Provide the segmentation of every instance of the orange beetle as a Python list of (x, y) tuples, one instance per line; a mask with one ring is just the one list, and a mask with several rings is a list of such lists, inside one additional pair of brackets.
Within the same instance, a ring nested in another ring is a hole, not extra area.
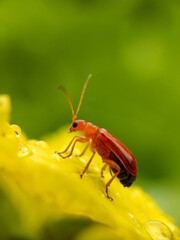
[[(106, 168), (108, 164), (112, 177), (106, 185), (106, 190), (107, 198), (113, 200), (108, 193), (108, 188), (114, 179), (117, 177), (119, 178), (124, 187), (130, 187), (136, 178), (137, 172), (137, 164), (135, 158), (129, 149), (125, 145), (109, 132), (106, 129), (100, 128), (91, 123), (84, 120), (76, 120), (77, 115), (79, 111), (82, 101), (86, 87), (88, 82), (91, 77), (90, 74), (85, 84), (81, 96), (77, 110), (75, 115), (74, 112), (73, 106), (67, 91), (63, 87), (59, 87), (65, 94), (69, 102), (72, 112), (72, 124), (70, 128), (70, 133), (72, 132), (81, 131), (85, 136), (78, 135), (74, 136), (69, 144), (64, 151), (60, 152), (55, 152), (64, 159), (72, 155), (75, 146), (77, 142), (87, 143), (86, 147), (80, 155), (78, 155), (79, 157), (83, 156), (89, 145), (92, 152), (92, 156), (91, 157), (80, 176), (82, 178), (84, 174), (88, 168), (96, 152), (102, 157), (102, 161), (105, 163), (101, 171), (101, 175), (103, 178), (103, 172)], [(62, 154), (67, 152), (71, 145), (72, 145), (71, 151), (68, 155), (64, 156)], [(113, 176), (112, 171), (114, 174)]]

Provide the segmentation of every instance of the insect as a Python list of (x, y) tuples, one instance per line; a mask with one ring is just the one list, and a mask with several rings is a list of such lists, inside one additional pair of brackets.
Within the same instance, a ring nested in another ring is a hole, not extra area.
[[(104, 177), (103, 172), (108, 165), (110, 170), (111, 175), (111, 179), (107, 182), (106, 187), (106, 194), (108, 199), (113, 200), (109, 195), (108, 189), (113, 180), (117, 177), (119, 178), (124, 187), (130, 187), (136, 178), (137, 172), (137, 164), (135, 158), (129, 149), (125, 145), (109, 132), (106, 129), (100, 128), (91, 123), (84, 120), (76, 120), (77, 115), (79, 111), (87, 84), (92, 75), (89, 75), (84, 85), (80, 99), (76, 113), (75, 112), (70, 98), (65, 88), (61, 87), (60, 88), (66, 96), (69, 102), (72, 112), (72, 124), (69, 133), (78, 131), (82, 132), (85, 136), (78, 135), (74, 136), (64, 151), (60, 152), (55, 152), (64, 159), (72, 155), (77, 142), (88, 143), (80, 155), (77, 155), (80, 157), (84, 155), (88, 147), (90, 147), (92, 154), (80, 177), (82, 178), (88, 168), (96, 153), (97, 152), (102, 158), (104, 165), (101, 170), (101, 177)], [(68, 151), (71, 146), (72, 146), (71, 150), (69, 154), (65, 156), (61, 155)]]

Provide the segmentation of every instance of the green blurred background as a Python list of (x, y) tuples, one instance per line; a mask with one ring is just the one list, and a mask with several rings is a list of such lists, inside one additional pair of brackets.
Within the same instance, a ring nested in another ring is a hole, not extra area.
[(83, 85), (89, 73), (94, 74), (88, 86), (78, 118), (87, 120), (110, 131), (128, 146), (136, 156), (139, 169), (137, 184), (141, 186), (154, 197), (160, 206), (180, 224), (179, 204), (180, 200), (180, 156), (179, 145), (180, 129), (179, 125), (180, 121), (180, 65), (180, 1), (156, 0), (121, 0), (117, 1), (103, 0), (50, 1), (34, 0), (29, 1), (19, 0), (0, 1), (0, 93), (6, 93), (10, 95), (12, 100), (12, 114), (11, 123), (20, 125), (29, 138), (37, 138), (55, 131), (63, 125), (71, 122), (71, 111), (65, 96), (57, 89), (59, 85), (64, 85), (70, 94), (74, 106), (77, 106)]

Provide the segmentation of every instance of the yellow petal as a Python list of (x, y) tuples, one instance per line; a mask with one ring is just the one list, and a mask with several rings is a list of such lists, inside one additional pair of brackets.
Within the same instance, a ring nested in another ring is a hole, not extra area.
[[(139, 187), (124, 188), (117, 179), (112, 183), (109, 194), (113, 197), (114, 201), (108, 200), (105, 193), (105, 185), (111, 175), (106, 171), (104, 180), (100, 176), (100, 170), (102, 166), (100, 157), (97, 155), (82, 180), (79, 176), (91, 154), (89, 151), (85, 156), (80, 158), (75, 156), (63, 159), (53, 151), (63, 149), (68, 143), (73, 136), (67, 134), (67, 127), (63, 128), (45, 141), (29, 140), (21, 133), (21, 129), (15, 125), (11, 125), (7, 122), (9, 118), (10, 106), (9, 98), (6, 96), (1, 96), (0, 101), (0, 120), (0, 128), (1, 132), (0, 139), (0, 190), (9, 204), (4, 209), (1, 217), (6, 218), (8, 215), (8, 221), (12, 224), (6, 224), (7, 231), (16, 236), (30, 237), (37, 236), (48, 223), (52, 223), (65, 218), (65, 216), (75, 216), (79, 219), (90, 219), (93, 224), (82, 232), (75, 236), (77, 240), (90, 239), (109, 239), (179, 239), (179, 230), (172, 220), (168, 217), (158, 208), (153, 199), (149, 196)], [(83, 149), (82, 145), (78, 145), (74, 153), (78, 153)], [(10, 210), (14, 213), (15, 218), (5, 213)]]

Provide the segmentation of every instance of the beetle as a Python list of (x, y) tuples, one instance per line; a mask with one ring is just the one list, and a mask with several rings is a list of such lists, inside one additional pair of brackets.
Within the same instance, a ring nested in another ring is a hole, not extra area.
[[(72, 112), (72, 124), (70, 128), (70, 133), (78, 131), (82, 132), (85, 136), (78, 135), (74, 136), (64, 151), (56, 152), (60, 157), (65, 158), (70, 157), (73, 153), (75, 146), (77, 142), (87, 143), (86, 147), (78, 157), (80, 157), (84, 155), (88, 147), (90, 147), (92, 154), (80, 177), (82, 178), (89, 166), (96, 152), (100, 155), (104, 164), (101, 170), (101, 177), (104, 177), (103, 173), (108, 165), (110, 170), (111, 175), (111, 179), (107, 182), (106, 187), (106, 194), (108, 199), (113, 200), (109, 195), (108, 189), (113, 180), (117, 177), (121, 180), (120, 181), (124, 187), (130, 187), (136, 178), (137, 172), (137, 165), (136, 160), (134, 156), (130, 150), (119, 140), (108, 131), (104, 128), (100, 128), (93, 124), (84, 120), (76, 120), (77, 115), (79, 111), (87, 84), (92, 75), (89, 75), (84, 85), (80, 99), (76, 113), (74, 113), (74, 109), (70, 98), (65, 88), (61, 86), (60, 88), (66, 96), (69, 102)], [(72, 146), (70, 153), (66, 156), (62, 155), (68, 151), (71, 146)]]

